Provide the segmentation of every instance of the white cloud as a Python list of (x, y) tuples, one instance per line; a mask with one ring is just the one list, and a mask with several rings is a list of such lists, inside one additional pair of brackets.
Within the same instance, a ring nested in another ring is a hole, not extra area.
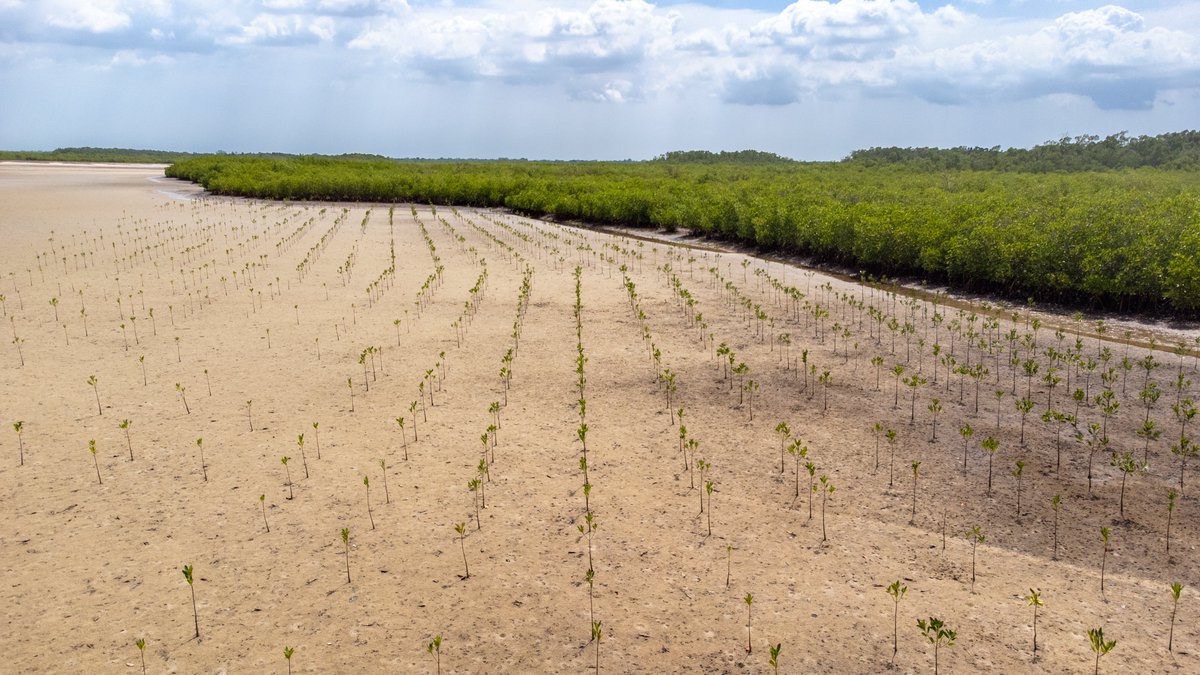
[(1101, 108), (1145, 108), (1153, 104), (1157, 91), (1180, 86), (1195, 88), (1200, 72), (1200, 42), (1195, 35), (1159, 27), (1147, 28), (1143, 17), (1122, 7), (1110, 6), (1064, 15), (1037, 32), (923, 52), (907, 50), (889, 65), (888, 72), (902, 90), (908, 83), (916, 86), (923, 97), (936, 101), (959, 102), (976, 97), (1026, 98), (1059, 93), (1081, 95), (1092, 99)]
[(217, 39), (218, 44), (234, 46), (240, 46), (256, 44), (304, 44), (314, 42), (331, 40), (336, 32), (334, 21), (328, 17), (313, 17), (301, 15), (258, 14), (249, 23), (240, 27), (240, 31), (235, 34), (224, 36)]
[(1165, 13), (1142, 15), (1113, 4), (1065, 14), (1056, 19), (998, 18), (1001, 3), (992, 3), (983, 16), (972, 13), (979, 0), (925, 10), (916, 0), (797, 0), (776, 13), (679, 3), (665, 8), (644, 0), (475, 0), (470, 3), (391, 0), (0, 0), (0, 34), (7, 42), (88, 47), (96, 64), (105, 66), (117, 53), (190, 53), (205, 58), (233, 47), (250, 59), (255, 48), (305, 49), (307, 45), (326, 44), (321, 54), (339, 69), (384, 74), (408, 81), (484, 81), (546, 85), (573, 99), (620, 103), (686, 94), (729, 103), (772, 105), (858, 95), (913, 96), (941, 104), (1060, 95), (1091, 98), (1099, 107), (1136, 109), (1152, 105), (1162, 91), (1200, 88), (1200, 35), (1192, 22), (1164, 19)]
[(121, 3), (111, 0), (106, 1), (102, 0), (89, 2), (72, 2), (68, 0), (46, 4), (44, 15), (45, 21), (51, 26), (73, 30), (81, 30), (93, 33), (104, 33), (129, 27), (132, 17), (120, 8)]

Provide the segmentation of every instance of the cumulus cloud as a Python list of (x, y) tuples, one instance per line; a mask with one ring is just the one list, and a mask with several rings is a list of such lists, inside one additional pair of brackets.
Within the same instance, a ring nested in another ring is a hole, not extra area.
[(887, 68), (900, 90), (911, 86), (926, 99), (937, 102), (958, 103), (978, 97), (1017, 99), (1064, 93), (1088, 97), (1101, 109), (1145, 109), (1152, 105), (1159, 90), (1180, 87), (1194, 88), (1200, 73), (1200, 41), (1194, 35), (1161, 27), (1147, 27), (1143, 17), (1126, 9), (1111, 5), (1092, 10), (1065, 14), (1037, 32), (923, 52), (913, 51), (902, 54)]
[(543, 84), (575, 99), (614, 103), (696, 93), (724, 103), (781, 106), (812, 98), (831, 100), (854, 94), (915, 97), (942, 104), (1069, 95), (1089, 98), (1101, 109), (1145, 109), (1168, 89), (1197, 89), (1200, 75), (1200, 31), (1181, 22), (1166, 27), (1124, 7), (1108, 5), (1040, 21), (1002, 22), (993, 3), (984, 17), (970, 12), (984, 0), (930, 9), (915, 0), (797, 0), (776, 12), (724, 9), (693, 4), (659, 6), (648, 0), (474, 0), (470, 2), (381, 0), (0, 0), (0, 40), (16, 45), (49, 43), (109, 50), (96, 61), (102, 66), (122, 53), (142, 54), (192, 52), (206, 55), (231, 48), (251, 59), (253, 49), (300, 49), (321, 43), (325, 55), (371, 73), (436, 82), (490, 81), (502, 84)]
[(549, 8), (496, 11), (487, 9), (443, 11), (430, 10), (419, 16), (389, 19), (375, 23), (349, 42), (350, 48), (376, 51), (399, 61), (437, 62), (441, 60), (472, 61), (477, 76), (536, 80), (544, 78), (546, 69), (589, 73), (635, 65), (652, 54), (657, 40), (671, 35), (673, 18), (643, 0), (598, 0), (580, 11)]

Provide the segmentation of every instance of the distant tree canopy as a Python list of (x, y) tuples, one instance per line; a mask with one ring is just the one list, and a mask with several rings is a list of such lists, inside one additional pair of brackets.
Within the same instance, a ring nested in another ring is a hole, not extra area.
[(1129, 169), (1150, 167), (1168, 169), (1200, 169), (1200, 131), (1183, 131), (1153, 136), (1130, 137), (1124, 132), (1101, 139), (1097, 136), (1064, 137), (1058, 141), (1041, 144), (1030, 149), (1014, 148), (1002, 150), (998, 147), (919, 148), (877, 147), (851, 153), (843, 162), (873, 167), (891, 165), (926, 171), (961, 170), (1023, 172), (1069, 172)]
[(903, 163), (872, 166), (860, 161), (820, 164), (779, 161), (755, 162), (659, 161), (644, 162), (406, 161), (312, 157), (275, 158), (207, 156), (184, 160), (169, 167), (166, 174), (198, 182), (214, 193), (276, 199), (427, 203), (508, 208), (523, 214), (638, 227), (688, 228), (700, 233), (769, 249), (796, 252), (873, 274), (918, 276), (964, 289), (995, 292), (1015, 298), (1122, 309), (1200, 315), (1200, 171), (1170, 171), (1148, 168), (1098, 172), (1037, 173), (1012, 171), (916, 170)]
[(656, 157), (651, 161), (670, 163), (713, 164), (793, 164), (797, 161), (772, 153), (753, 150), (711, 152), (709, 151), (695, 150), (693, 151), (674, 151), (665, 153)]
[(45, 161), (123, 163), (170, 163), (198, 155), (191, 153), (170, 151), (115, 148), (71, 147), (73, 148), (59, 148), (52, 151), (0, 151), (0, 160)]

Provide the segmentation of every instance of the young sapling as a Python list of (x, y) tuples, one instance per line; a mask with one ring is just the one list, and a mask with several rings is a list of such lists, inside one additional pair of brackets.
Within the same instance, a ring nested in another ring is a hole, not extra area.
[(190, 415), (190, 408), (187, 403), (186, 398), (186, 388), (179, 383), (175, 383), (175, 389), (179, 392), (182, 401), (185, 406), (185, 412)]
[(198, 626), (198, 613), (195, 598), (194, 586), (193, 565), (185, 565), (182, 571), (186, 581), (190, 588), (194, 615), (194, 629), (195, 627), (194, 638), (197, 639), (201, 638)]
[(1109, 641), (1105, 641), (1103, 633), (1103, 628), (1088, 629), (1087, 634), (1091, 643), (1091, 647), (1096, 656), (1095, 663), (1094, 674), (1098, 675), (1099, 671), (1099, 663), (1101, 656), (1105, 655), (1111, 651), (1117, 644), (1115, 640)]
[(1038, 649), (1037, 640), (1037, 627), (1038, 609), (1044, 605), (1040, 592), (1036, 589), (1030, 589), (1029, 594), (1024, 597), (1028, 605), (1033, 607), (1033, 651), (1035, 658)]
[(347, 584), (351, 583), (349, 560), (349, 529), (344, 527), (340, 531), (340, 536), (344, 545), (346, 573), (347, 577)]
[(976, 553), (977, 545), (985, 542), (985, 537), (980, 526), (975, 526), (967, 533), (967, 537), (971, 544), (972, 557), (971, 570), (971, 590), (973, 590), (976, 579)]
[(144, 638), (140, 638), (135, 641), (135, 644), (139, 650), (139, 652), (141, 659), (142, 671), (143, 669), (143, 675), (146, 675), (146, 668), (144, 656), (145, 646), (146, 648), (146, 642)]
[(956, 632), (946, 627), (941, 619), (931, 617), (927, 620), (918, 619), (917, 626), (927, 640), (934, 645), (935, 665), (935, 675), (938, 673), (938, 659), (939, 647), (943, 644), (949, 647), (954, 646), (957, 637)]
[(123, 430), (127, 440), (127, 445), (130, 461), (134, 461), (129, 433), (131, 422), (129, 419), (122, 419), (118, 425), (121, 430)]
[(442, 643), (442, 636), (437, 634), (432, 641), (428, 643), (426, 648), (428, 653), (435, 656), (436, 660), (436, 666), (438, 675), (441, 673), (440, 666), (440, 647)]
[(407, 438), (405, 430), (405, 417), (396, 417), (395, 420), (401, 432), (402, 438), (402, 445), (405, 461), (408, 461), (407, 450)]
[(385, 489), (385, 504), (390, 504), (390, 493), (388, 487), (387, 478), (387, 468), (385, 459), (380, 459), (380, 465), (383, 476), (383, 482)]
[(290, 470), (289, 466), (290, 457), (284, 455), (281, 459), (282, 466), (284, 466), (287, 479), (287, 485), (289, 489), (289, 493), (288, 500), (292, 500), (294, 498), (293, 487), (293, 483), (290, 477)]
[(912, 506), (910, 518), (910, 525), (915, 524), (915, 519), (917, 500), (917, 490), (919, 474), (919, 468), (922, 462), (913, 460), (911, 464), (913, 479), (913, 493)]
[(464, 574), (461, 578), (465, 580), (469, 578), (469, 566), (465, 551), (465, 541), (466, 523), (456, 523), (454, 528), (459, 537), (464, 563)]
[(306, 479), (310, 477), (304, 449), (304, 434), (298, 434), (297, 443), (302, 459), (302, 465), (304, 469)]
[(600, 646), (602, 636), (602, 621), (592, 621), (591, 634), (596, 646), (595, 653), (595, 669), (598, 674), (599, 672)]
[(1168, 645), (1168, 652), (1171, 653), (1173, 646), (1173, 633), (1178, 604), (1183, 586), (1179, 583), (1173, 583), (1170, 587), (1173, 599), (1173, 607), (1171, 617)]
[(99, 398), (98, 393), (98, 378), (94, 375), (90, 375), (87, 381), (88, 384), (93, 387), (95, 397), (97, 405), (99, 415), (102, 415), (102, 409)]
[(753, 595), (748, 592), (744, 598), (744, 601), (747, 607), (748, 616), (747, 625), (747, 646), (746, 650), (747, 654), (752, 653), (752, 641), (751, 637), (752, 633), (752, 613)]
[(895, 582), (887, 587), (887, 593), (893, 597), (894, 607), (894, 629), (893, 652), (891, 661), (894, 663), (898, 650), (898, 611), (899, 603), (906, 593), (908, 589), (907, 585), (902, 585), (900, 580), (896, 580)]
[(714, 484), (711, 480), (705, 483), (705, 491), (707, 492), (709, 504), (707, 519), (708, 531), (707, 535), (711, 537), (712, 525), (711, 495), (714, 490)]
[(821, 485), (822, 495), (822, 507), (821, 511), (822, 529), (822, 542), (827, 541), (826, 526), (826, 506), (827, 500), (836, 490), (835, 486), (829, 481), (828, 476), (822, 475), (819, 480)]
[(1168, 562), (1170, 562), (1170, 532), (1172, 516), (1176, 504), (1177, 494), (1174, 490), (1168, 490), (1168, 503), (1167, 512), (1168, 510), (1166, 533), (1166, 553), (1168, 558)]
[(94, 439), (89, 441), (89, 451), (92, 456), (94, 461), (98, 484), (102, 485), (102, 481), (98, 465), (96, 442)]
[(23, 466), (24, 461), (23, 438), (23, 421), (16, 421), (12, 423), (12, 425), (18, 437), (19, 447), (20, 466)]
[(1060, 506), (1062, 501), (1061, 496), (1056, 494), (1052, 498), (1051, 502), (1054, 512), (1053, 539), (1053, 547), (1052, 560), (1057, 560), (1058, 540), (1057, 535), (1059, 515)]
[(1100, 589), (1103, 597), (1104, 594), (1106, 558), (1109, 550), (1110, 529), (1104, 525), (1101, 529), (1101, 535), (1103, 547), (1102, 550), (1102, 561), (1101, 572)]

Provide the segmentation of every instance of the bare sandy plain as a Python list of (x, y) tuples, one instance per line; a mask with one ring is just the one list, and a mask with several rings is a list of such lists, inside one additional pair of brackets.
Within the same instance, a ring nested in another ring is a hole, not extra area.
[[(4, 672), (140, 672), (139, 637), (148, 673), (287, 672), (286, 645), (294, 672), (436, 672), (437, 660), (425, 647), (438, 634), (444, 672), (582, 672), (596, 666), (586, 575), (590, 562), (581, 456), (574, 267), (581, 266), (581, 317), (595, 619), (601, 622), (599, 669), (612, 672), (771, 672), (769, 646), (780, 643), (779, 672), (930, 672), (935, 652), (915, 625), (918, 618), (940, 617), (958, 636), (936, 654), (941, 672), (1091, 672), (1096, 665), (1086, 630), (1099, 627), (1117, 645), (1099, 663), (1106, 672), (1200, 672), (1197, 472), (1188, 465), (1167, 540), (1168, 490), (1179, 490), (1180, 461), (1169, 449), (1200, 426), (1176, 419), (1175, 401), (1200, 398), (1196, 359), (1158, 351), (1156, 369), (1142, 370), (1145, 349), (1103, 344), (1005, 318), (998, 323), (745, 256), (693, 251), (469, 209), (368, 205), (270, 203), (205, 197), (194, 187), (161, 178), (161, 167), (0, 166), (0, 284), (7, 335), (0, 353), (0, 620)], [(1078, 427), (1105, 421), (1095, 397), (1110, 386), (1119, 408), (1106, 422), (1110, 446), (1095, 453), (1092, 497), (1088, 496), (1089, 445), (1039, 418), (1047, 408), (1073, 413), (1072, 389), (1087, 386)], [(1143, 457), (1143, 390), (1151, 380), (1161, 394), (1148, 413), (1163, 435), (1149, 444), (1148, 469), (1128, 475), (1119, 514), (1123, 473), (1109, 463), (1112, 449)], [(468, 483), (477, 477), (495, 401), (501, 403), (478, 516)], [(660, 375), (669, 368), (692, 448), (685, 459)], [(1047, 392), (1048, 347), (1080, 356)], [(975, 378), (946, 371), (951, 352), (958, 363), (986, 366), (975, 413)], [(782, 420), (808, 456), (781, 455)], [(837, 491), (811, 493), (808, 461)], [(723, 342), (748, 372), (727, 378)], [(1029, 589), (1040, 589), (1035, 657)], [(974, 584), (968, 530), (981, 527)], [(983, 439), (996, 437), (991, 493)], [(1175, 582), (1184, 584), (1168, 654)], [(712, 494), (702, 488), (695, 461), (707, 461)], [(1034, 403), (1024, 425), (1015, 405), (1027, 393)], [(896, 606), (886, 588), (896, 580), (909, 589)], [(898, 381), (915, 373), (928, 382), (913, 389)], [(193, 565), (195, 608), (182, 568)], [(1056, 469), (1056, 432), (1062, 437), (1062, 470)], [(873, 428), (896, 431), (893, 445)]]

